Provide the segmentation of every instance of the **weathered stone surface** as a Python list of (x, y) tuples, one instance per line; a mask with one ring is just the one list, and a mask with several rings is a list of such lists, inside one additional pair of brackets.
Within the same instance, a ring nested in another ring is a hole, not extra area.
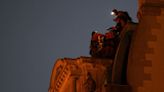
[(164, 71), (163, 73), (164, 65), (164, 39), (164, 13), (164, 0), (139, 0), (139, 13), (140, 17), (139, 18), (140, 21), (138, 29), (135, 34), (131, 45), (130, 53), (128, 63), (128, 70), (127, 68), (128, 74), (128, 82), (129, 84), (132, 88), (132, 92), (163, 92), (164, 90), (164, 86), (163, 88), (164, 82)]
[[(164, 47), (164, 0), (139, 0), (138, 16), (139, 20), (139, 25), (137, 31), (134, 33), (130, 49), (129, 57), (128, 58), (127, 77), (128, 85), (121, 85), (109, 84), (111, 75), (110, 74), (112, 67), (112, 61), (108, 59), (102, 59), (86, 57), (81, 57), (74, 59), (69, 58), (59, 59), (56, 62), (52, 70), (52, 73), (50, 83), (49, 92), (87, 92), (86, 89), (86, 83), (88, 83), (89, 78), (86, 74), (90, 73), (92, 82), (91, 83), (91, 89), (93, 88), (93, 92), (148, 92), (164, 92), (164, 86), (163, 88), (164, 82)], [(96, 88), (95, 90), (94, 88), (95, 86)]]
[[(50, 84), (49, 92), (86, 92), (104, 92), (103, 90), (105, 90), (105, 83), (107, 83), (108, 77), (108, 70), (112, 65), (112, 61), (109, 59), (102, 59), (86, 57), (82, 57), (74, 59), (69, 58), (59, 59), (57, 60), (52, 71), (51, 79)], [(87, 88), (92, 88), (94, 90), (90, 90), (87, 91)]]

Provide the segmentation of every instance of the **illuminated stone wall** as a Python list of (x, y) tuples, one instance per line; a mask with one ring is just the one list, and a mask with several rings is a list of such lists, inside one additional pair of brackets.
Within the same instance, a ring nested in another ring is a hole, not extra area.
[(87, 92), (85, 89), (91, 85), (86, 84), (91, 82), (88, 82), (88, 73), (89, 73), (96, 85), (95, 92), (106, 92), (107, 86), (105, 86), (108, 80), (109, 76), (106, 76), (110, 73), (108, 73), (108, 69), (111, 67), (112, 63), (112, 61), (108, 59), (98, 59), (87, 57), (82, 57), (74, 59), (69, 58), (59, 59), (57, 60), (52, 71), (50, 82), (49, 92)]
[(129, 59), (128, 64), (128, 82), (131, 87), (132, 85), (132, 92), (164, 92), (164, 86), (163, 88), (164, 82), (164, 35), (164, 0), (139, 0), (139, 5), (138, 16), (140, 23), (139, 21), (139, 26), (133, 37), (132, 44), (130, 51)]
[[(127, 75), (128, 83), (132, 88), (132, 92), (164, 92), (164, 86), (163, 88), (164, 82), (164, 0), (139, 0), (138, 14), (137, 14), (139, 21), (139, 23), (138, 28), (134, 34), (132, 41), (128, 62)], [(111, 60), (101, 59), (97, 59), (86, 57), (79, 57), (81, 58), (71, 59), (66, 58), (57, 60), (52, 71), (52, 73), (50, 83), (49, 92), (86, 92), (85, 87), (88, 72), (90, 73), (93, 79), (96, 83), (96, 91), (94, 92), (110, 92), (108, 88), (109, 86), (105, 86), (106, 84), (105, 80), (106, 81), (109, 76), (106, 76), (109, 74), (108, 70), (111, 66)], [(118, 91), (114, 91), (117, 92), (124, 92), (120, 90)], [(119, 90), (119, 87), (115, 88)], [(126, 92), (128, 91), (123, 91)]]

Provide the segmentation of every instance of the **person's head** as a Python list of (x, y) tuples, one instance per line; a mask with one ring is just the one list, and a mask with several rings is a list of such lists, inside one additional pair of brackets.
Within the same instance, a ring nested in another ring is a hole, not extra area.
[(125, 11), (118, 11), (118, 15), (117, 16), (114, 20), (116, 23), (120, 23), (123, 28), (124, 24), (125, 26), (127, 22), (131, 22), (132, 20), (128, 13)]
[(94, 30), (91, 35), (93, 36), (96, 32)]
[(117, 16), (118, 14), (118, 13), (117, 9), (113, 9), (111, 13), (111, 15), (113, 15)]

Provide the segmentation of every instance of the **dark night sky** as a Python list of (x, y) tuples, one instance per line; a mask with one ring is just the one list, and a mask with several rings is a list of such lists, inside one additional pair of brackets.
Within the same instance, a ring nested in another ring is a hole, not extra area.
[(89, 45), (90, 41), (91, 33), (94, 30), (104, 33), (105, 29), (116, 24), (112, 21), (113, 17), (110, 15), (110, 11), (114, 8), (128, 11), (132, 17), (136, 22), (137, 4), (137, 0), (0, 0), (0, 74), (0, 92), (47, 92), (49, 85), (51, 71), (56, 59), (66, 57), (75, 58), (81, 56), (89, 56)]

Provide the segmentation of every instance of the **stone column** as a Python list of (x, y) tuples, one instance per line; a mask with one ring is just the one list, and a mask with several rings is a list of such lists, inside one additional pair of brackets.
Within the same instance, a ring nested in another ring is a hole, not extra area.
[(70, 79), (71, 84), (70, 87), (70, 92), (77, 92), (77, 81), (78, 77), (76, 76), (71, 76)]

